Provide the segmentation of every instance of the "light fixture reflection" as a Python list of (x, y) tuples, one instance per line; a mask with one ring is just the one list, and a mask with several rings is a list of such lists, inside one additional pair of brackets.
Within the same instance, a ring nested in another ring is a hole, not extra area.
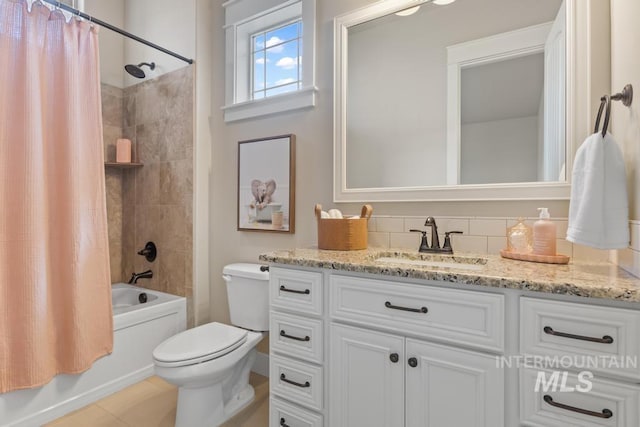
[(401, 16), (408, 16), (413, 14), (417, 12), (420, 8), (420, 6), (415, 6), (395, 13), (396, 15)]
[(437, 5), (447, 5), (452, 3), (457, 0), (434, 0), (431, 2)]

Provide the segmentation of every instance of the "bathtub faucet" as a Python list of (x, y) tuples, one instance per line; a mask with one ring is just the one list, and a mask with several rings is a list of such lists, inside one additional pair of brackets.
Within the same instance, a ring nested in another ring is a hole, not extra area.
[(140, 273), (132, 273), (132, 275), (128, 283), (131, 284), (136, 284), (138, 279), (145, 278), (152, 278), (153, 274), (152, 270), (148, 270)]

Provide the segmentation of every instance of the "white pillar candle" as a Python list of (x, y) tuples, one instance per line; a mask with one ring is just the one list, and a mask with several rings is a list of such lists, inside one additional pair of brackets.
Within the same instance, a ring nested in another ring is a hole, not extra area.
[(117, 139), (116, 146), (116, 163), (131, 163), (131, 141), (128, 139)]

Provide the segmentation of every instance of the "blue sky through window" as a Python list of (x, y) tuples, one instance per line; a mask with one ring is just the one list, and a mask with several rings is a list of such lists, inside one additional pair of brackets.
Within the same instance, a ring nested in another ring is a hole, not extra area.
[(289, 24), (258, 33), (252, 36), (252, 90), (253, 98), (256, 99), (300, 89), (301, 77), (302, 24), (300, 20)]

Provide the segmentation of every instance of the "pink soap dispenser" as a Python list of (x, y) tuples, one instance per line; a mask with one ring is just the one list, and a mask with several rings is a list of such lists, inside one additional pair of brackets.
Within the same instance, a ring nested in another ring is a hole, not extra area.
[(540, 211), (539, 220), (533, 224), (533, 253), (539, 255), (547, 255), (556, 256), (556, 226), (554, 222), (550, 221), (550, 215), (547, 208), (537, 208)]

